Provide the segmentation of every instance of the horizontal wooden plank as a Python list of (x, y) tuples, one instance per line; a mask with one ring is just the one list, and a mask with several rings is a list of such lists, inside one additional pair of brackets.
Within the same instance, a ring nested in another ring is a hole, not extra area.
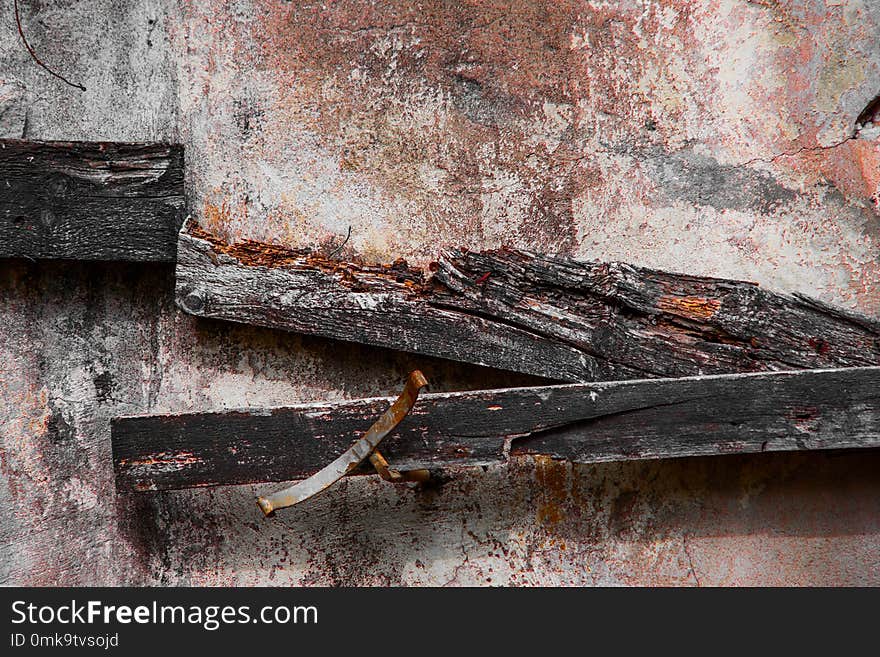
[(186, 311), (197, 315), (271, 327), (414, 352), (438, 355), (450, 359), (538, 374), (563, 380), (579, 380), (585, 376), (598, 376), (599, 368), (591, 357), (573, 346), (474, 314), (432, 306), (420, 296), (421, 274), (408, 269), (359, 268), (356, 274), (349, 274), (341, 267), (335, 272), (333, 262), (303, 262), (303, 266), (285, 267), (249, 265), (215, 248), (211, 242), (185, 232), (179, 237), (177, 275), (177, 303)]
[(183, 149), (180, 145), (96, 142), (41, 142), (17, 140), (0, 140), (0, 257), (39, 259), (71, 259), (137, 261), (175, 261), (177, 234), (185, 217)]
[(192, 223), (181, 235), (177, 271), (177, 302), (186, 311), (196, 315), (272, 327), (404, 350), (574, 382), (812, 368), (880, 365), (880, 322), (803, 297), (775, 294), (751, 283), (662, 272), (621, 263), (586, 262), (509, 250), (478, 253), (459, 251), (444, 252), (429, 275), (402, 262), (374, 267), (329, 259), (313, 252), (292, 250), (260, 242), (226, 244)]
[[(507, 455), (539, 454), (583, 463), (607, 461), (790, 450), (880, 447), (880, 367), (655, 379), (423, 395), (395, 433), (383, 442), (382, 452), (399, 469), (482, 465), (503, 461)], [(313, 474), (349, 447), (392, 402), (389, 397), (260, 410), (118, 418), (112, 422), (113, 453), (118, 490), (153, 490), (298, 479)]]

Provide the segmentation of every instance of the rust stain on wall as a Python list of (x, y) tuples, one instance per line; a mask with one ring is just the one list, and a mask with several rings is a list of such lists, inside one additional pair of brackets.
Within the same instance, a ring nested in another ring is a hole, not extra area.
[(534, 458), (535, 466), (535, 480), (541, 494), (537, 510), (537, 520), (539, 524), (555, 525), (565, 518), (564, 505), (570, 498), (568, 487), (569, 483), (568, 473), (572, 465), (563, 462), (554, 460), (548, 457), (539, 456)]

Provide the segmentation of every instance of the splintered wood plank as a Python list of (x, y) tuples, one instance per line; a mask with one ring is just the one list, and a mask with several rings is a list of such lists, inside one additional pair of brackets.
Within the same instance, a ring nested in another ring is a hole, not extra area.
[(178, 145), (98, 142), (46, 142), (2, 140), (0, 144), (0, 257), (39, 259), (72, 259), (138, 261), (175, 261), (177, 234), (185, 216), (183, 147)]
[[(582, 463), (770, 451), (880, 447), (880, 367), (871, 367), (626, 381), (423, 395), (409, 415), (383, 443), (382, 452), (396, 469), (483, 465), (504, 461), (507, 455), (538, 454)], [(154, 490), (299, 479), (315, 473), (349, 447), (391, 403), (391, 397), (308, 404), (286, 408), (227, 412), (117, 418), (112, 423), (112, 443), (118, 490)]]
[(818, 368), (880, 365), (880, 322), (803, 296), (775, 294), (752, 283), (663, 272), (621, 263), (585, 262), (506, 249), (486, 252), (444, 251), (427, 273), (399, 261), (391, 265), (365, 265), (334, 260), (307, 250), (293, 250), (252, 240), (228, 245), (192, 223), (180, 235), (177, 273), (177, 304), (194, 315), (273, 327), (452, 359), (573, 382)]

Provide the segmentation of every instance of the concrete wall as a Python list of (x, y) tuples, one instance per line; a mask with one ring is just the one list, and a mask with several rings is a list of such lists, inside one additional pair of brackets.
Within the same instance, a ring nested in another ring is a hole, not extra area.
[[(483, 247), (505, 243), (699, 273), (749, 278), (776, 289), (801, 291), (880, 317), (880, 133), (870, 118), (856, 122), (880, 91), (880, 4), (873, 2), (544, 2), (444, 4), (351, 10), (352, 2), (313, 11), (301, 3), (94, 0), (20, 3), (23, 27), (42, 60), (88, 90), (71, 89), (35, 66), (18, 39), (10, 0), (3, 0), (0, 17), (0, 136), (39, 139), (171, 140), (186, 144), (190, 206), (217, 232), (295, 244), (325, 244), (353, 225), (351, 251), (378, 260), (404, 255), (418, 263), (443, 243)], [(522, 460), (505, 467), (452, 473), (442, 488), (419, 494), (366, 478), (348, 481), (304, 507), (264, 520), (253, 498), (271, 485), (117, 497), (110, 463), (109, 418), (122, 414), (269, 405), (394, 393), (407, 370), (421, 366), (437, 391), (533, 382), (526, 377), (358, 346), (194, 319), (173, 307), (171, 266), (0, 261), (0, 534), (0, 583), (45, 584), (557, 584), (880, 584), (880, 453), (770, 455), (589, 466)]]

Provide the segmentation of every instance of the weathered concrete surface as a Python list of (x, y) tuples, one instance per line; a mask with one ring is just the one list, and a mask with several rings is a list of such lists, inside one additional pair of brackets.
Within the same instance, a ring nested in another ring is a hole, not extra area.
[[(20, 2), (27, 36), (44, 60), (88, 91), (73, 90), (36, 67), (18, 41), (9, 0), (0, 9), (0, 134), (6, 137), (183, 141), (188, 152), (190, 203), (220, 231), (296, 244), (326, 244), (353, 225), (350, 253), (381, 260), (403, 255), (419, 263), (442, 243), (475, 246), (515, 245), (705, 274), (748, 278), (785, 291), (802, 291), (879, 316), (880, 132), (870, 114), (856, 125), (880, 90), (880, 6), (875, 2), (616, 2), (432, 3), (323, 8), (297, 3), (96, 0)], [(523, 461), (506, 468), (458, 474), (440, 490), (421, 495), (362, 477), (267, 522), (253, 501), (259, 486), (117, 498), (112, 484), (108, 418), (124, 413), (269, 405), (396, 392), (406, 370), (419, 365), (438, 390), (524, 384), (520, 377), (383, 351), (185, 317), (173, 307), (170, 267), (3, 262), (0, 269), (0, 582), (45, 584), (184, 583), (452, 583), (880, 584), (880, 453), (772, 455), (586, 467)]]
[(176, 68), (168, 37), (169, 3), (164, 0), (86, 0), (82, 2), (19, 0), (23, 31), (43, 62), (73, 82), (87, 87), (84, 93), (53, 78), (34, 63), (20, 42), (15, 24), (12, 0), (3, 0), (0, 10), (0, 126), (4, 137), (29, 139), (149, 141), (176, 141), (178, 107)]
[(876, 128), (862, 129), (856, 122), (880, 90), (880, 6), (875, 2), (634, 1), (413, 2), (308, 4), (250, 1), (185, 3), (181, 25), (169, 31), (178, 49), (188, 48), (180, 73), (185, 138), (195, 164), (192, 182), (204, 224), (227, 238), (244, 237), (295, 245), (327, 243), (353, 227), (349, 253), (374, 260), (425, 262), (443, 245), (493, 249), (501, 244), (756, 281), (775, 288), (802, 291), (880, 312), (880, 195), (880, 149)]

